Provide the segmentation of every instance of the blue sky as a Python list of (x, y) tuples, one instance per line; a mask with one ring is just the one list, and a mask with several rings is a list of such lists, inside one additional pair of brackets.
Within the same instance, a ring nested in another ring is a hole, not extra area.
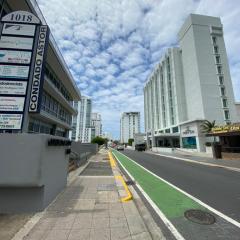
[(143, 87), (148, 75), (160, 59), (166, 48), (176, 45), (178, 31), (189, 13), (195, 13), (221, 17), (224, 28), (225, 40), (236, 101), (240, 101), (240, 20), (240, 5), (238, 0), (203, 0), (199, 1), (193, 0), (37, 0), (46, 19), (68, 65), (79, 87), (82, 94), (91, 97), (93, 101), (93, 110), (102, 114), (104, 131), (111, 132), (115, 138), (119, 138), (119, 124), (121, 111), (141, 111), (141, 127), (144, 131), (143, 120)]

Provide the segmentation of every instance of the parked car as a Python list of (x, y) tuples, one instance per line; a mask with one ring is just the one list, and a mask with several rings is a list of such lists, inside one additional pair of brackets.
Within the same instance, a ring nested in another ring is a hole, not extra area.
[(145, 151), (146, 149), (146, 144), (144, 143), (140, 144), (135, 145), (135, 150), (140, 151)]
[(122, 145), (118, 145), (117, 148), (118, 151), (123, 151), (124, 150), (124, 146)]

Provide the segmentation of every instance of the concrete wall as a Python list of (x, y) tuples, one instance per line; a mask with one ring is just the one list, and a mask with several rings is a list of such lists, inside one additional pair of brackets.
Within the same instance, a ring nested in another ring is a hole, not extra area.
[(0, 134), (0, 150), (1, 154), (0, 169), (0, 213), (4, 213), (41, 211), (50, 203), (65, 186), (67, 181), (68, 155), (64, 154), (67, 146), (48, 146), (47, 143), (50, 138), (67, 140), (66, 139), (45, 134)]
[(157, 152), (162, 153), (160, 152), (165, 153), (163, 152), (167, 153), (171, 153), (175, 150), (172, 148), (158, 147), (152, 147), (152, 151), (155, 152)]
[(98, 145), (96, 144), (81, 143), (79, 142), (72, 142), (71, 148), (72, 150), (73, 151), (79, 154), (79, 155), (83, 154), (87, 152), (90, 152), (92, 154), (96, 154), (98, 151)]

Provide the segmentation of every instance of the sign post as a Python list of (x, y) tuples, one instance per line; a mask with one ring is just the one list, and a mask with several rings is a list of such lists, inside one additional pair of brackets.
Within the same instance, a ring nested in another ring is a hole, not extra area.
[(0, 28), (0, 110), (0, 132), (27, 132), (29, 123), (29, 114), (39, 113), (41, 104), (41, 92), (43, 87), (44, 75), (44, 63), (46, 56), (49, 34), (49, 28), (45, 25), (41, 25), (41, 21), (33, 14), (25, 11), (16, 11), (8, 14), (1, 19)]

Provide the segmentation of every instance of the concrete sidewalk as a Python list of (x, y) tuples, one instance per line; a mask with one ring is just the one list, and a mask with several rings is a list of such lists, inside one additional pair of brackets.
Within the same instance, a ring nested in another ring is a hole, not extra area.
[[(88, 165), (79, 176), (75, 174), (67, 187), (48, 208), (42, 215), (40, 219), (29, 231), (22, 239), (27, 240), (106, 240), (117, 240), (121, 239), (130, 240), (156, 240), (165, 239), (161, 231), (148, 213), (146, 223), (146, 214), (142, 217), (134, 201), (130, 201), (122, 203), (120, 199), (123, 194), (123, 187), (116, 181), (108, 159), (106, 150), (101, 150), (100, 153), (92, 157)], [(120, 173), (115, 171), (116, 175)], [(16, 235), (14, 239), (17, 240)]]
[(177, 153), (155, 152), (148, 150), (147, 149), (146, 153), (170, 157), (179, 158), (190, 160), (198, 162), (207, 163), (221, 166), (225, 167), (234, 168), (240, 169), (240, 159), (238, 160), (233, 160), (217, 159), (206, 157), (202, 157), (194, 155), (194, 153)]

